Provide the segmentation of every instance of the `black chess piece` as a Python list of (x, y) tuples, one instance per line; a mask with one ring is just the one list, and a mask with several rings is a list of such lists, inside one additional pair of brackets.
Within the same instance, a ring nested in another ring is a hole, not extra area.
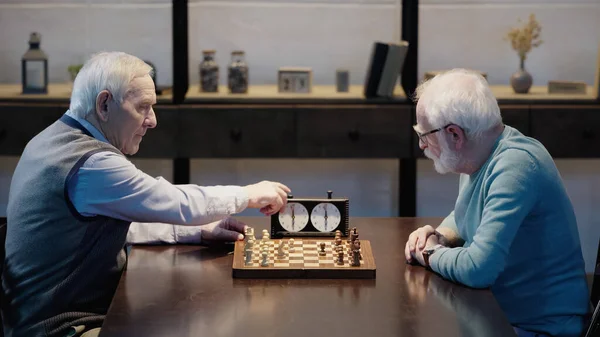
[(330, 190), (327, 191), (328, 199), (332, 199), (332, 193), (334, 193)]

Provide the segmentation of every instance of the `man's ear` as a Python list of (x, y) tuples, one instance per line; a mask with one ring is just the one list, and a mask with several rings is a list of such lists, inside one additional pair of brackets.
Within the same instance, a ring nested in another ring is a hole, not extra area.
[(108, 121), (109, 104), (112, 99), (111, 93), (107, 90), (103, 90), (96, 96), (96, 104), (95, 111), (97, 116), (100, 121), (104, 122)]
[(451, 140), (451, 144), (454, 144), (455, 150), (459, 150), (465, 145), (466, 139), (463, 129), (456, 125), (452, 124), (446, 128), (446, 131), (449, 135)]

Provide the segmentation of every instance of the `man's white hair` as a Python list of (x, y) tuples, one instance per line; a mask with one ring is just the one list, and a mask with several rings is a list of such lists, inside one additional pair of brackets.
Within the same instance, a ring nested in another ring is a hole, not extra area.
[(98, 94), (103, 90), (108, 90), (120, 105), (128, 93), (129, 88), (129, 84), (134, 78), (141, 77), (148, 75), (152, 76), (152, 67), (137, 57), (121, 52), (102, 52), (92, 56), (82, 67), (74, 81), (71, 97), (69, 109), (81, 118), (94, 111)]
[(440, 74), (418, 86), (415, 93), (415, 101), (421, 100), (429, 123), (434, 128), (439, 128), (451, 123), (458, 125), (463, 129), (468, 139), (478, 139), (488, 130), (502, 123), (502, 119), (497, 100), (484, 77), (478, 73), (467, 69), (453, 69)]

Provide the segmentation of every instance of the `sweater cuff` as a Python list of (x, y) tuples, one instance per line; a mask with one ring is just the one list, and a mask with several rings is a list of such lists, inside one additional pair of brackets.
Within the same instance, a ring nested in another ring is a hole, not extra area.
[(429, 265), (431, 269), (435, 272), (439, 274), (440, 273), (439, 262), (440, 257), (446, 252), (450, 250), (452, 248), (445, 247), (444, 248), (440, 248), (438, 249), (430, 256), (429, 261)]
[(194, 226), (174, 225), (175, 242), (185, 244), (200, 244), (201, 240), (201, 235), (202, 233), (201, 226)]

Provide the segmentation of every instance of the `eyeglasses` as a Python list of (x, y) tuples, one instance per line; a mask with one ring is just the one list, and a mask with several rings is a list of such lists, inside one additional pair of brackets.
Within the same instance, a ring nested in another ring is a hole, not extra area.
[(416, 130), (416, 126), (418, 125), (414, 125), (413, 128), (419, 138), (420, 142), (421, 142), (424, 144), (428, 144), (426, 138), (426, 136), (433, 134), (442, 130), (452, 125), (454, 123), (450, 123), (440, 128), (435, 129), (424, 133), (420, 133), (420, 132)]

